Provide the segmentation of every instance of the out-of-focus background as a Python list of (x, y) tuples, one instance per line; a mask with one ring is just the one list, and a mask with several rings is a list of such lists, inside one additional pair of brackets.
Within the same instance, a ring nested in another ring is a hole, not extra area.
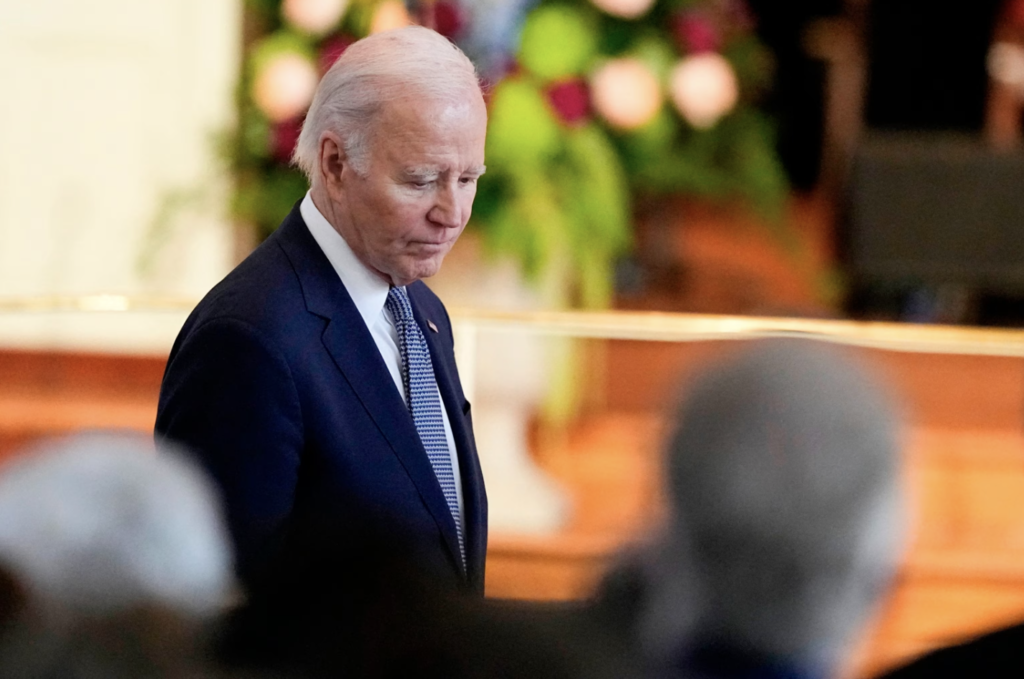
[(1024, 1), (937, 3), (920, 0), (419, 0), (37, 0), (0, 2), (0, 456), (47, 435), (94, 426), (150, 430), (165, 356), (190, 307), (277, 225), (306, 187), (288, 160), (317, 79), (349, 43), (371, 32), (418, 21), (448, 35), (475, 60), (486, 83), (490, 116), (487, 165), (470, 227), (434, 282), (455, 316), (460, 360), (474, 408), (495, 513), (487, 589), (500, 596), (567, 598), (585, 595), (615, 548), (646, 533), (662, 515), (659, 457), (666, 412), (689, 374), (736, 339), (792, 332), (858, 345), (891, 379), (907, 408), (905, 469), (916, 512), (911, 547), (896, 587), (849, 666), (861, 673), (1024, 615), (1024, 335), (1024, 122)]

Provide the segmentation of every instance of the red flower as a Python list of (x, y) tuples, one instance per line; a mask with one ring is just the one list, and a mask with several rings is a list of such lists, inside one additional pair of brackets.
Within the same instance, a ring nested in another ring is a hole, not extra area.
[(713, 51), (718, 51), (721, 41), (717, 30), (713, 23), (703, 16), (695, 12), (686, 12), (675, 15), (672, 19), (672, 32), (681, 51), (685, 53), (699, 53)]
[(272, 125), (270, 132), (270, 149), (272, 157), (277, 161), (286, 164), (290, 162), (300, 134), (304, 116), (299, 116)]
[(726, 5), (726, 19), (735, 31), (739, 33), (748, 33), (756, 28), (756, 20), (747, 3), (743, 0), (727, 0)]
[(1008, 4), (1007, 11), (1007, 16), (1010, 24), (1018, 28), (1024, 28), (1024, 0), (1013, 0)]
[(571, 125), (579, 124), (587, 119), (590, 113), (590, 99), (588, 87), (585, 82), (579, 79), (573, 79), (554, 83), (545, 90), (548, 100), (560, 119), (566, 124)]
[(466, 24), (466, 18), (463, 11), (456, 2), (440, 0), (432, 6), (433, 17), (432, 26), (437, 32), (451, 40), (459, 37)]
[(346, 35), (336, 35), (329, 38), (321, 45), (318, 57), (318, 66), (321, 76), (327, 72), (334, 63), (350, 45), (354, 43), (355, 39)]
[(500, 71), (500, 77), (515, 77), (521, 75), (524, 71), (523, 67), (515, 57), (510, 55), (505, 58)]

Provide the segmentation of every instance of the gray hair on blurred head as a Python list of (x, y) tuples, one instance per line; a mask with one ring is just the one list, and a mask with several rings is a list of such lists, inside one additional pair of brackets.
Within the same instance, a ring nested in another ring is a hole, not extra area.
[(214, 487), (199, 468), (174, 449), (156, 452), (151, 438), (138, 435), (90, 434), (57, 440), (20, 456), (0, 469), (0, 560), (27, 589), (32, 600), (70, 612), (104, 614), (147, 605), (162, 606), (182, 614), (203, 616), (217, 612), (227, 601), (234, 587), (231, 548)]
[[(698, 377), (681, 406), (667, 451), (668, 491), (677, 541), (698, 583), (697, 642), (723, 643), (820, 671), (831, 671), (888, 582), (900, 555), (906, 517), (900, 489), (897, 410), (884, 385), (845, 348), (800, 338), (755, 341)], [(661, 610), (652, 619), (668, 619), (672, 611)]]
[(321, 79), (303, 125), (292, 160), (315, 185), (318, 181), (320, 140), (325, 131), (333, 131), (341, 137), (347, 160), (359, 174), (366, 173), (375, 116), (385, 104), (415, 95), (420, 98), (456, 102), (471, 96), (482, 96), (478, 76), (472, 63), (459, 48), (435, 31), (419, 26), (410, 26), (368, 36), (350, 45)]

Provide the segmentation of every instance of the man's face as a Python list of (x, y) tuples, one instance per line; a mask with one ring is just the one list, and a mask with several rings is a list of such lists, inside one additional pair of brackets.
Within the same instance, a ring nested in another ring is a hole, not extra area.
[(457, 102), (406, 98), (386, 105), (372, 127), (364, 173), (356, 172), (348, 162), (344, 164), (337, 190), (330, 195), (337, 220), (336, 227), (362, 262), (396, 286), (434, 275), (469, 220), (479, 176), (484, 172), (484, 149), (486, 129), (486, 111), (482, 98), (477, 94)]

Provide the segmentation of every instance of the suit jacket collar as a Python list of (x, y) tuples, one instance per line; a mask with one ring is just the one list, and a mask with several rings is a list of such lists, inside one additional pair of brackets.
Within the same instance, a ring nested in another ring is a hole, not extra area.
[(379, 274), (368, 267), (360, 260), (351, 247), (322, 214), (313, 202), (311, 192), (307, 193), (300, 203), (300, 214), (310, 233), (340, 279), (368, 328), (373, 326), (378, 319), (384, 308), (390, 286)]
[[(398, 392), (391, 388), (392, 379), (362, 318), (330, 263), (308, 230), (296, 206), (273, 236), (290, 261), (299, 281), (308, 311), (329, 321), (321, 338), (339, 370), (401, 462), (417, 489), (425, 506), (434, 518), (446, 542), (453, 562), (464, 578), (466, 574), (460, 557), (455, 523), (408, 410)], [(446, 370), (439, 370), (435, 347), (430, 348), (441, 395), (454, 391)], [(463, 431), (462, 416), (453, 417), (448, 409), (455, 436), (456, 421)], [(455, 444), (460, 447), (459, 436)]]

